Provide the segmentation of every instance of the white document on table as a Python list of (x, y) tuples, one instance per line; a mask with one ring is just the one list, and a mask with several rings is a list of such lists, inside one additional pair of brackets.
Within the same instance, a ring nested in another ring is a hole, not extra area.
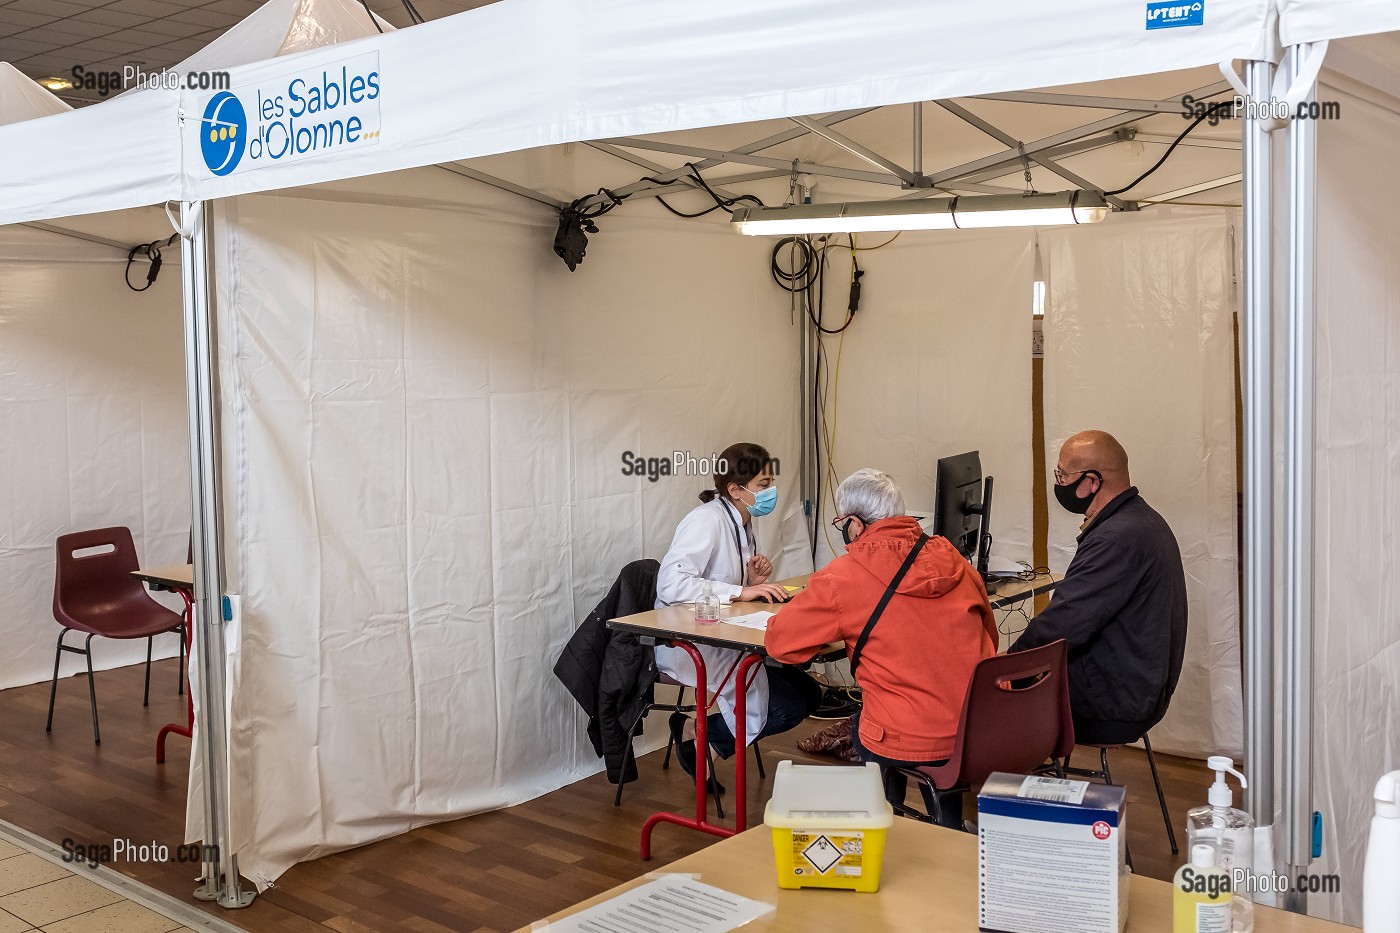
[(724, 618), (720, 620), (727, 624), (736, 625), (766, 631), (768, 621), (777, 613), (760, 610), (753, 612)]
[(548, 933), (727, 933), (774, 909), (773, 905), (756, 901), (692, 879), (689, 875), (676, 874), (662, 876), (601, 903), (542, 927)]

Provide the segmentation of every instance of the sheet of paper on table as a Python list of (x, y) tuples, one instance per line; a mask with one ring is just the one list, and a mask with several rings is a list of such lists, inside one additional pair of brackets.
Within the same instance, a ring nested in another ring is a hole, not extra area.
[(768, 622), (776, 613), (760, 610), (755, 612), (723, 618), (722, 621), (728, 624), (752, 628), (759, 630), (766, 630)]
[(550, 933), (727, 933), (774, 909), (773, 905), (753, 900), (695, 880), (686, 874), (665, 875), (594, 906), (539, 928)]

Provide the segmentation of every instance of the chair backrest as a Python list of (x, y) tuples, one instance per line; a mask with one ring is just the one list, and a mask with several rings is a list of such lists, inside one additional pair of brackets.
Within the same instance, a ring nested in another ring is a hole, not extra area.
[(991, 772), (1027, 773), (1041, 766), (1051, 757), (1064, 758), (1073, 750), (1074, 740), (1067, 676), (1067, 647), (1062, 639), (1040, 648), (985, 659), (977, 665), (967, 690), (954, 750), (947, 765), (950, 772), (956, 763), (958, 783), (981, 784)]
[(115, 604), (126, 602), (135, 597), (144, 597), (144, 586), (130, 573), (140, 568), (130, 529), (119, 526), (78, 532), (59, 536), (56, 543), (56, 567), (54, 597), (54, 615), (62, 623), (66, 618), (79, 619), (110, 610)]

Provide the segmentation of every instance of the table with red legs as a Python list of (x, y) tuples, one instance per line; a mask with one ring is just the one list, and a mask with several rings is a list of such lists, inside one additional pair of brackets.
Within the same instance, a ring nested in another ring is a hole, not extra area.
[[(766, 660), (763, 630), (725, 623), (724, 619), (758, 611), (780, 611), (781, 607), (762, 602), (735, 602), (721, 609), (721, 620), (716, 623), (696, 623), (691, 605), (671, 606), (608, 621), (609, 628), (634, 634), (653, 644), (668, 644), (686, 651), (691, 658), (696, 671), (696, 749), (704, 751), (708, 746), (705, 714), (712, 702), (705, 662), (696, 645), (705, 645), (741, 651), (741, 657), (723, 679), (726, 684), (732, 676), (737, 684), (751, 684), (753, 667)], [(668, 822), (723, 838), (731, 836), (746, 829), (746, 756), (743, 752), (749, 742), (746, 732), (746, 688), (735, 691), (735, 746), (739, 751), (735, 760), (736, 799), (733, 829), (707, 820), (706, 794), (709, 760), (704, 752), (696, 753), (695, 814), (693, 818), (669, 811), (653, 813), (644, 823), (641, 840), (641, 857), (649, 860), (652, 830), (661, 822)], [(841, 644), (832, 644), (818, 658), (843, 657), (846, 647)], [(780, 582), (795, 591), (805, 585), (807, 575)]]
[[(719, 623), (696, 623), (691, 605), (669, 606), (608, 621), (609, 628), (638, 635), (648, 644), (666, 644), (686, 650), (697, 671), (695, 740), (697, 750), (707, 749), (706, 716), (711, 704), (706, 667), (697, 644), (739, 650), (742, 657), (721, 682), (721, 690), (732, 676), (737, 684), (750, 684), (752, 667), (766, 661), (763, 630), (725, 623), (724, 619), (759, 611), (781, 611), (781, 607), (762, 602), (737, 602), (722, 608)], [(723, 838), (732, 836), (746, 829), (746, 745), (746, 690), (738, 689), (735, 695), (735, 748), (741, 750), (735, 761), (736, 800), (734, 829), (707, 820), (706, 792), (709, 762), (706, 754), (696, 753), (696, 805), (694, 818), (667, 811), (652, 814), (642, 827), (641, 858), (650, 859), (651, 833), (659, 822), (672, 823)], [(1061, 575), (1045, 573), (1001, 581), (988, 599), (993, 609), (1004, 609), (1055, 589)], [(814, 660), (835, 660), (845, 655), (844, 644), (829, 644)], [(794, 593), (804, 587), (810, 575), (780, 581)]]
[[(139, 569), (131, 573), (153, 589), (173, 592), (179, 595), (184, 603), (183, 617), (186, 635), (187, 657), (192, 659), (194, 655), (192, 620), (193, 590), (193, 565), (185, 564), (151, 569)], [(165, 742), (170, 733), (191, 738), (194, 724), (193, 693), (189, 686), (187, 677), (186, 687), (187, 707), (187, 722), (183, 725), (176, 723), (167, 724), (158, 732), (156, 759), (157, 763), (165, 762)]]

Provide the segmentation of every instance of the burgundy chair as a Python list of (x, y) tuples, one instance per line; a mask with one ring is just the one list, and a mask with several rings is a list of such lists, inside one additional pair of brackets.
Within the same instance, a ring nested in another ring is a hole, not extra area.
[(1063, 777), (1061, 761), (1067, 760), (1075, 745), (1068, 686), (1066, 642), (1061, 639), (1039, 648), (985, 659), (978, 664), (968, 685), (952, 755), (943, 766), (891, 769), (919, 783), (929, 813), (923, 814), (902, 803), (893, 805), (897, 813), (926, 821), (940, 822), (942, 797), (961, 793), (983, 783), (993, 771), (1029, 774), (1054, 761), (1053, 771)]
[[(95, 744), (101, 744), (91, 651), (92, 637), (99, 636), (120, 639), (148, 638), (145, 703), (149, 701), (151, 641), (155, 635), (170, 632), (180, 634), (183, 654), (184, 628), (182, 616), (149, 597), (142, 583), (130, 573), (140, 567), (131, 534), (126, 527), (114, 527), (61, 535), (56, 542), (57, 558), (53, 610), (55, 619), (62, 627), (57, 646), (46, 731), (51, 731), (60, 661), (64, 652), (86, 655)], [(83, 649), (64, 644), (69, 630), (87, 634)], [(75, 553), (110, 547), (93, 553)]]

